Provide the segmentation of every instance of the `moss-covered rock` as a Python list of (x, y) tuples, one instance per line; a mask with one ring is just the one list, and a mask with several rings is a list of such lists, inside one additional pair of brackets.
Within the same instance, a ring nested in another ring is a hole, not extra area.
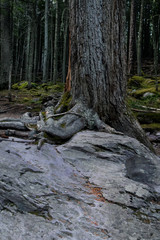
[[(23, 81), (23, 82), (16, 83), (12, 85), (12, 89), (16, 90), (20, 90), (28, 88), (28, 82), (27, 81)], [(31, 83), (31, 88), (37, 88), (38, 85), (35, 83)]]
[(48, 92), (48, 91), (51, 92), (55, 93), (56, 92), (63, 92), (64, 88), (64, 84), (60, 82), (55, 85), (48, 83), (50, 84), (45, 83), (40, 86), (41, 88)]
[(25, 98), (24, 96), (23, 101), (26, 102), (30, 101), (30, 99), (26, 97)]
[[(132, 96), (139, 99), (143, 97), (144, 94), (148, 92), (154, 94), (158, 94), (160, 97), (160, 94), (156, 92), (155, 82), (156, 84), (156, 82), (154, 78), (153, 77), (147, 78), (149, 77), (139, 76), (133, 76), (133, 77), (129, 79), (128, 83), (128, 87), (129, 89), (128, 93)], [(160, 79), (159, 77), (159, 81), (160, 83)]]
[(133, 77), (129, 79), (128, 83), (128, 87), (131, 88), (137, 88), (135, 89), (140, 88), (142, 87), (143, 80), (144, 82), (144, 77), (140, 76), (133, 76)]
[(132, 92), (132, 96), (139, 99), (140, 98), (142, 98), (145, 93), (149, 92), (155, 94), (157, 94), (155, 87), (150, 87), (152, 88), (145, 88), (139, 89), (135, 91)]

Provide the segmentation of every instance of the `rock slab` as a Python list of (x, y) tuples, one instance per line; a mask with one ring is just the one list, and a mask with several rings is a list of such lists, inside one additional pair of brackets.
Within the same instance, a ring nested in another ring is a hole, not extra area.
[(0, 142), (0, 210), (0, 240), (41, 240), (57, 240), (61, 239), (70, 240), (100, 240), (104, 239), (115, 240), (159, 240), (160, 232), (160, 158), (151, 153), (144, 145), (140, 144), (137, 140), (121, 135), (90, 131), (82, 131), (74, 136), (71, 140), (63, 145), (57, 146), (46, 144), (38, 151), (35, 145), (28, 143), (18, 143), (14, 140), (9, 142), (4, 141)]

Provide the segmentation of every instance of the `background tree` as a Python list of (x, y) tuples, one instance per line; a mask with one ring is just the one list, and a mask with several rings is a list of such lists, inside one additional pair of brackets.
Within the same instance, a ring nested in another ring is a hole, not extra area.
[(1, 58), (0, 79), (0, 86), (1, 88), (5, 86), (6, 87), (10, 83), (12, 67), (12, 23), (11, 19), (12, 13), (11, 8), (12, 10), (11, 1), (9, 0), (1, 0), (0, 4), (1, 22), (1, 47), (0, 45), (1, 53)]
[[(15, 0), (10, 2), (14, 6), (6, 9), (13, 20), (10, 25), (13, 25), (13, 54), (11, 58), (13, 63), (12, 79), (12, 83), (24, 80), (28, 81), (30, 85), (34, 81), (40, 83), (45, 78), (46, 82), (50, 81), (55, 83), (58, 81), (65, 81), (67, 73), (69, 48), (68, 16), (68, 0), (46, 0), (48, 3), (48, 15), (45, 14), (45, 0)], [(159, 0), (144, 0), (143, 13), (143, 17), (141, 17), (141, 1), (133, 0), (126, 0), (126, 14), (127, 24), (126, 39), (128, 39), (128, 51), (127, 55), (128, 59), (128, 73), (135, 74), (137, 73), (136, 68), (137, 65), (142, 62), (142, 72), (140, 69), (139, 74), (144, 73), (146, 74), (159, 75), (159, 70), (158, 66), (159, 62), (159, 46), (158, 19), (160, 12)], [(1, 14), (2, 21), (1, 22), (1, 44), (2, 54), (4, 53), (4, 48), (2, 45), (8, 43), (3, 41), (3, 35), (7, 28), (2, 27), (4, 14)], [(45, 31), (44, 27), (45, 23), (45, 16), (48, 16), (48, 31)], [(138, 61), (135, 59), (136, 51), (136, 47), (141, 56)], [(46, 42), (48, 42), (48, 56), (46, 62)], [(8, 1), (1, 0), (1, 3), (5, 2), (6, 5)], [(140, 32), (139, 29), (142, 23), (143, 25)], [(136, 15), (134, 8), (136, 4)], [(4, 66), (4, 62), (2, 61), (2, 67)], [(5, 59), (9, 57), (8, 53)], [(1, 67), (1, 75), (3, 71)], [(141, 42), (139, 38), (141, 35)], [(138, 43), (137, 45), (135, 39), (136, 39)]]
[(58, 64), (58, 41), (59, 33), (58, 29), (59, 23), (59, 4), (58, 0), (56, 0), (56, 10), (55, 25), (55, 30), (54, 45), (54, 58), (53, 65), (54, 63), (53, 68), (53, 83), (56, 83), (57, 78), (57, 74), (58, 68), (57, 70)]
[(49, 0), (45, 0), (45, 29), (44, 33), (45, 31), (44, 38), (44, 55), (43, 70), (43, 82), (46, 82), (47, 81), (48, 65), (48, 54), (49, 48), (48, 43), (49, 45), (48, 29), (49, 31), (48, 26), (48, 21), (49, 5)]
[(129, 42), (128, 59), (128, 73), (129, 75), (134, 73), (134, 68), (136, 57), (136, 0), (131, 0), (130, 7), (130, 16), (129, 33)]
[(143, 18), (144, 4), (144, 0), (141, 0), (140, 16), (139, 23), (138, 39), (137, 40), (137, 73), (139, 76), (142, 75), (142, 38), (143, 22)]
[(157, 79), (158, 67), (159, 48), (160, 44), (160, 2), (155, 0), (153, 1), (152, 10), (152, 25), (153, 41), (154, 57), (154, 72), (156, 79), (156, 89), (158, 92), (158, 83)]

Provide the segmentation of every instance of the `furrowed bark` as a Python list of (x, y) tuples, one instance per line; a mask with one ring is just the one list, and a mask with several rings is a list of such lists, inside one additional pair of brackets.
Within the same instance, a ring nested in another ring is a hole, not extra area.
[(70, 22), (71, 44), (71, 74), (72, 78), (71, 85), (71, 92), (73, 97), (72, 101), (75, 105), (79, 101), (87, 104), (90, 109), (97, 113), (101, 120), (117, 130), (136, 138), (146, 145), (151, 148), (151, 145), (140, 126), (127, 108), (125, 103), (126, 93), (126, 62), (125, 39), (125, 23), (124, 19), (125, 13), (125, 1), (123, 0), (102, 1), (92, 0), (85, 1), (71, 0), (70, 3)]

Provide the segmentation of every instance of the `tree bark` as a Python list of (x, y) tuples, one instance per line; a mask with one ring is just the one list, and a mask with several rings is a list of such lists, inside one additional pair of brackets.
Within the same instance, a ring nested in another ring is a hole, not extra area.
[(56, 12), (55, 27), (55, 31), (54, 46), (54, 54), (53, 69), (53, 83), (55, 84), (57, 80), (57, 75), (58, 69), (57, 70), (58, 63), (57, 65), (58, 59), (58, 47), (57, 49), (58, 45), (58, 19), (59, 19), (58, 15), (59, 7), (58, 0), (56, 0)]
[(138, 36), (137, 45), (137, 73), (140, 77), (142, 74), (142, 36), (143, 20), (143, 16), (144, 4), (144, 0), (141, 0), (141, 8), (140, 13), (139, 28)]
[(68, 7), (67, 9), (68, 5), (68, 1), (66, 4), (66, 8), (64, 9), (62, 14), (63, 24), (64, 27), (63, 28), (64, 39), (63, 40), (63, 56), (62, 69), (62, 73), (63, 83), (65, 83), (66, 79), (66, 65), (67, 53), (68, 47), (67, 47), (68, 31)]
[(9, 81), (12, 63), (12, 38), (11, 19), (11, 2), (10, 0), (0, 1), (1, 20), (1, 58), (0, 63), (1, 61), (0, 72), (0, 78), (1, 76), (0, 83), (0, 87), (3, 87), (8, 85)]
[(133, 74), (134, 72), (134, 64), (136, 48), (135, 30), (136, 25), (135, 10), (136, 10), (135, 5), (135, 0), (131, 0), (130, 15), (130, 23), (129, 40), (129, 44), (128, 61), (128, 75)]
[(27, 82), (28, 78), (28, 73), (29, 59), (30, 45), (31, 31), (31, 19), (28, 19), (28, 23), (26, 37), (26, 46), (25, 61), (25, 79)]
[(152, 27), (153, 25), (152, 34), (154, 55), (154, 72), (156, 80), (155, 86), (156, 88), (157, 93), (158, 91), (158, 81), (157, 77), (158, 71), (158, 65), (159, 51), (160, 35), (159, 37), (160, 29), (160, 17), (159, 10), (157, 8), (158, 6), (156, 2), (157, 1), (153, 2), (152, 11)]
[(138, 123), (127, 109), (125, 102), (126, 92), (126, 63), (125, 40), (124, 28), (125, 24), (124, 18), (125, 14), (125, 0), (109, 0), (105, 1), (99, 0), (80, 0), (70, 0), (70, 22), (71, 44), (71, 73), (72, 79), (71, 84), (72, 102), (75, 104), (80, 101), (98, 114), (101, 120), (118, 130), (130, 136), (135, 137), (148, 146), (151, 147), (151, 146), (139, 124)]
[(68, 71), (66, 79), (65, 90), (65, 92), (70, 92), (71, 90), (71, 36), (69, 33), (69, 54), (68, 67)]
[(49, 5), (48, 7), (49, 3), (49, 0), (45, 0), (45, 22), (44, 33), (45, 31), (44, 38), (44, 54), (43, 69), (43, 82), (47, 82), (48, 74), (48, 49), (49, 51), (48, 46), (49, 48), (48, 43), (49, 45), (48, 38), (48, 17)]

